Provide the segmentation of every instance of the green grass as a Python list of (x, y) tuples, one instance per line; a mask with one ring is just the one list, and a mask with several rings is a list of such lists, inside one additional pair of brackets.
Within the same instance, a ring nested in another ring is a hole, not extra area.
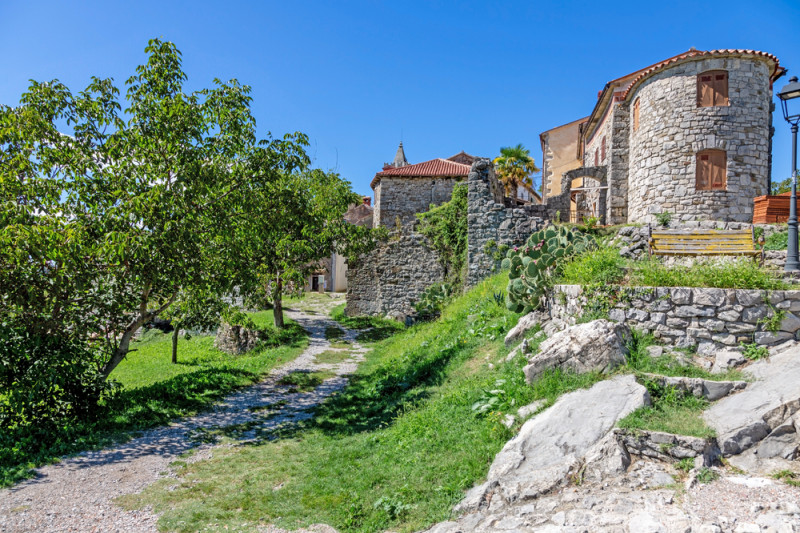
[[(505, 414), (541, 397), (552, 403), (561, 393), (594, 384), (600, 377), (549, 372), (533, 386), (526, 384), (521, 369), (526, 360), (520, 357), (508, 363), (500, 362), (507, 352), (499, 332), (514, 323), (518, 316), (494, 302), (493, 294), (507, 284), (507, 275), (499, 274), (448, 305), (439, 320), (416, 325), (376, 344), (346, 389), (319, 407), (313, 420), (256, 445), (219, 450), (212, 459), (180, 467), (177, 479), (155, 485), (139, 495), (124, 498), (124, 504), (135, 507), (150, 505), (163, 514), (159, 526), (165, 530), (194, 531), (215, 523), (218, 528), (272, 523), (291, 529), (322, 522), (342, 531), (413, 531), (449, 517), (451, 508), (473, 484), (484, 478), (494, 457), (513, 433), (500, 423)], [(506, 404), (478, 415), (471, 407), (501, 380)]]
[(736, 260), (720, 262), (712, 261), (699, 261), (690, 267), (677, 265), (669, 267), (656, 260), (650, 260), (631, 262), (632, 271), (629, 284), (639, 286), (662, 286), (709, 287), (743, 289), (761, 289), (778, 290), (787, 289), (789, 285), (769, 271), (761, 268), (751, 259), (742, 258)]
[[(192, 415), (204, 410), (235, 389), (256, 382), (273, 368), (297, 356), (307, 344), (304, 331), (295, 324), (280, 334), (288, 343), (280, 347), (264, 347), (240, 356), (231, 356), (214, 349), (212, 336), (195, 336), (190, 339), (179, 338), (178, 364), (171, 364), (171, 335), (152, 330), (143, 335), (142, 340), (133, 344), (135, 350), (112, 373), (111, 378), (123, 385), (114, 395), (104, 401), (101, 419), (91, 422), (76, 422), (57, 431), (40, 432), (34, 427), (27, 427), (25, 431), (0, 435), (0, 486), (8, 486), (31, 475), (31, 468), (55, 461), (61, 456), (106, 445), (129, 437), (134, 432), (168, 423), (171, 419)], [(261, 319), (272, 319), (264, 315)]]
[(327, 350), (315, 356), (315, 362), (319, 364), (338, 364), (350, 358), (350, 352), (345, 350)]
[(332, 340), (339, 339), (345, 336), (344, 330), (338, 327), (334, 326), (327, 326), (325, 330), (325, 338), (328, 340)]
[(579, 255), (564, 266), (561, 276), (557, 283), (566, 284), (582, 284), (601, 283), (606, 285), (619, 283), (625, 275), (625, 269), (626, 262), (615, 248), (603, 247)]
[(791, 486), (800, 487), (800, 474), (787, 469), (785, 469), (773, 473), (771, 476), (775, 479), (781, 480)]
[(330, 371), (318, 371), (314, 372), (302, 371), (296, 371), (288, 374), (279, 380), (277, 384), (291, 386), (295, 392), (309, 392), (315, 389), (327, 379), (335, 376), (335, 373)]
[(775, 250), (786, 250), (788, 246), (788, 231), (784, 232), (775, 232), (765, 239), (764, 250), (770, 251)]
[(345, 304), (341, 304), (333, 309), (329, 315), (347, 329), (364, 330), (356, 336), (356, 341), (365, 343), (376, 342), (385, 339), (405, 329), (404, 325), (396, 321), (379, 317), (367, 316), (349, 317), (344, 314)]

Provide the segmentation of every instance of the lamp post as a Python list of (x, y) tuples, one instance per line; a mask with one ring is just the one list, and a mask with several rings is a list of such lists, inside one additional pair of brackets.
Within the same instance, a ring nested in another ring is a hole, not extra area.
[(785, 120), (791, 125), (792, 137), (792, 184), (790, 204), (790, 214), (788, 222), (788, 241), (787, 258), (784, 271), (800, 271), (800, 258), (798, 258), (798, 225), (796, 204), (797, 200), (797, 144), (798, 122), (800, 122), (800, 113), (790, 114), (787, 103), (790, 100), (800, 97), (800, 84), (794, 75), (777, 95), (781, 102), (782, 109)]

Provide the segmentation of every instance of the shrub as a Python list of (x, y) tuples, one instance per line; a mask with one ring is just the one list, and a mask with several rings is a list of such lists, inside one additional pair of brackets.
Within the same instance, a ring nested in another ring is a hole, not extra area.
[(668, 227), (672, 217), (672, 213), (664, 211), (666, 212), (656, 213), (655, 217), (658, 224), (664, 227)]
[(429, 320), (439, 316), (443, 308), (451, 298), (454, 292), (453, 287), (447, 283), (438, 283), (429, 287), (420, 295), (419, 299), (414, 305), (415, 310), (421, 320)]
[(765, 239), (764, 250), (772, 251), (777, 250), (786, 250), (788, 246), (788, 232), (777, 232), (770, 235)]

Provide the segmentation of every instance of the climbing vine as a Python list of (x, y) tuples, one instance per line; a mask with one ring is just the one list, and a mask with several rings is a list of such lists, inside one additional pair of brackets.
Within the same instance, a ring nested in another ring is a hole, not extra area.
[(418, 231), (426, 237), (438, 255), (445, 274), (445, 279), (454, 286), (461, 284), (466, 263), (467, 249), (467, 184), (461, 183), (454, 186), (451, 200), (426, 212), (417, 214), (419, 221)]

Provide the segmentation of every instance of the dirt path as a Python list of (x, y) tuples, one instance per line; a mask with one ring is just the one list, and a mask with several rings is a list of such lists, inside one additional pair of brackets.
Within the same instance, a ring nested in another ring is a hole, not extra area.
[[(215, 430), (238, 430), (237, 439), (252, 439), (281, 425), (309, 418), (310, 409), (347, 384), (346, 374), (354, 372), (367, 350), (355, 342), (356, 331), (347, 331), (344, 339), (352, 342), (348, 358), (337, 364), (319, 364), (314, 357), (332, 348), (325, 338), (325, 327), (338, 324), (327, 317), (329, 310), (342, 300), (332, 298), (330, 302), (304, 304), (302, 310), (287, 310), (287, 315), (304, 327), (310, 334), (309, 347), (294, 360), (276, 369), (263, 381), (229, 396), (209, 412), (149, 431), (141, 437), (111, 448), (85, 453), (39, 469), (35, 478), (0, 491), (0, 532), (151, 532), (156, 531), (157, 516), (149, 511), (125, 511), (112, 502), (117, 496), (139, 492), (163, 476), (169, 469), (169, 464), (188, 450), (198, 449), (191, 459), (206, 457), (215, 450), (213, 444), (201, 444), (198, 437), (207, 436)], [(310, 392), (292, 392), (289, 386), (278, 384), (279, 379), (292, 372), (328, 370), (336, 374)]]

